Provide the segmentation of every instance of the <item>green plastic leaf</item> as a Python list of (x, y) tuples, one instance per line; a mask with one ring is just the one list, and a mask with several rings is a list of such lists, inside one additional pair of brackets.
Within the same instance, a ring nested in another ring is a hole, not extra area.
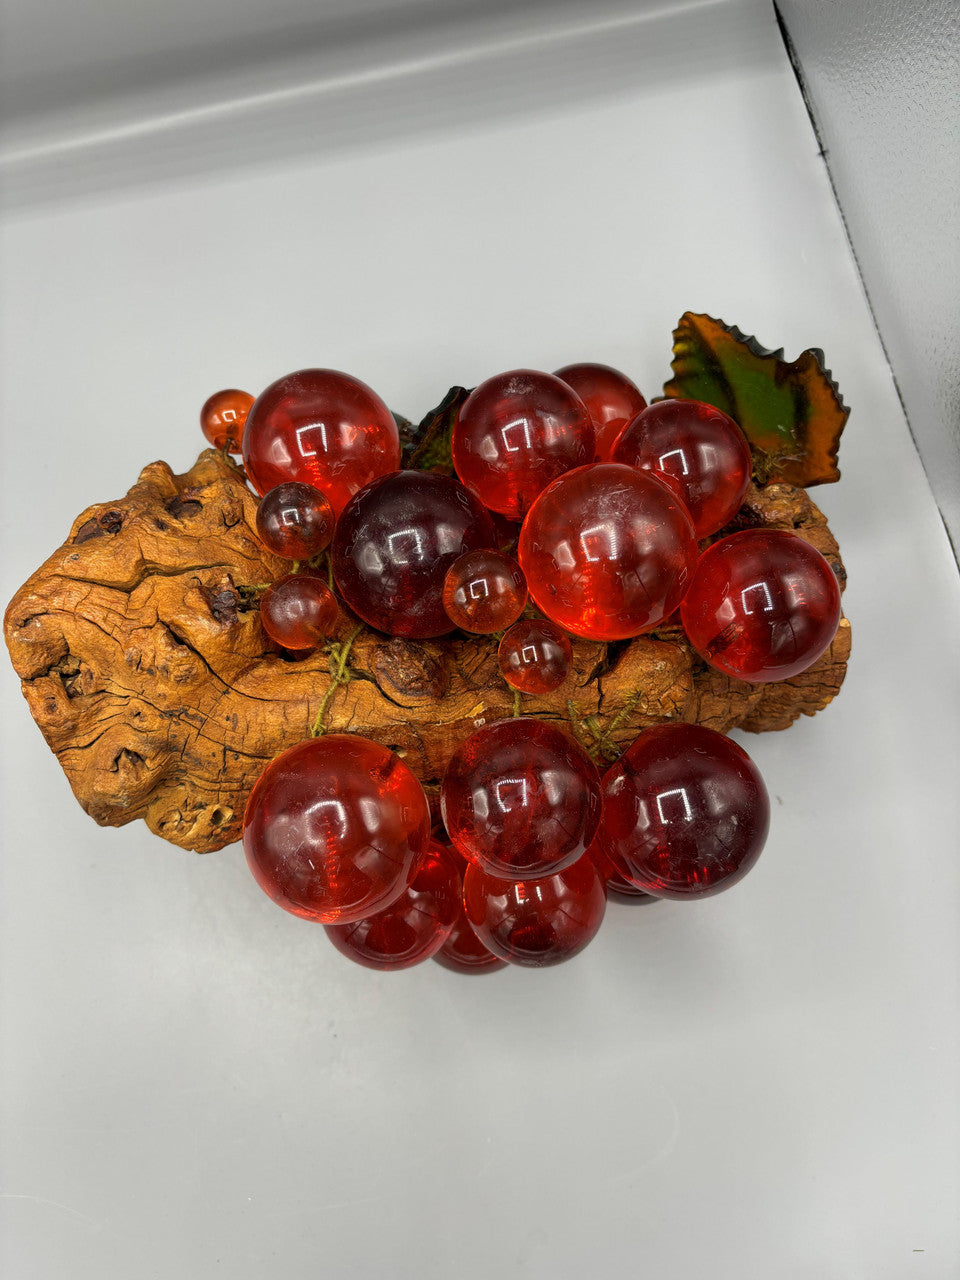
[(802, 487), (839, 480), (837, 457), (840, 436), (850, 413), (824, 364), (823, 351), (806, 349), (795, 362), (785, 362), (782, 348), (773, 352), (762, 347), (755, 338), (710, 316), (686, 312), (674, 332), (673, 378), (663, 386), (666, 397), (702, 400), (724, 411), (742, 427), (754, 453), (756, 474), (762, 481), (778, 480)]
[(412, 448), (404, 457), (403, 464), (405, 468), (435, 471), (447, 475), (454, 474), (451, 444), (452, 430), (460, 409), (470, 392), (462, 387), (452, 387), (438, 406), (426, 415), (415, 431)]

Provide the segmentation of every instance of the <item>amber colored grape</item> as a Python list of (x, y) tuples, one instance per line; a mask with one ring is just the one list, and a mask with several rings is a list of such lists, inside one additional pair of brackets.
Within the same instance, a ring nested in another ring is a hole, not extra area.
[(697, 543), (689, 516), (677, 497), (653, 475), (621, 464), (606, 463), (580, 468), (561, 477), (540, 495), (524, 521), (517, 553), (532, 597), (544, 614), (569, 632), (588, 639), (608, 641), (633, 637), (656, 626), (679, 605), (697, 557)]
[(681, 606), (681, 620), (691, 642), (705, 660), (726, 674), (755, 683), (787, 679), (808, 669), (829, 646), (836, 632), (841, 614), (840, 590), (834, 571), (821, 553), (797, 535), (787, 531), (758, 529), (735, 533), (713, 544), (701, 556)]
[(642, 733), (603, 777), (603, 814), (599, 838), (606, 856), (624, 879), (656, 897), (679, 899), (706, 897), (734, 885), (754, 864), (762, 851), (769, 825), (769, 803), (765, 785), (753, 761), (743, 749), (723, 735), (700, 725), (674, 723), (651, 728)]
[(569, 638), (562, 628), (546, 619), (522, 619), (509, 629), (501, 639), (498, 649), (498, 663), (504, 679), (512, 687), (526, 694), (542, 695), (557, 689), (568, 676), (572, 663), (572, 647)]
[(594, 837), (600, 821), (600, 789), (596, 767), (570, 735), (555, 725), (529, 717), (520, 717), (484, 726), (465, 740), (451, 758), (441, 786), (441, 809), (446, 830), (458, 852), (493, 875), (511, 879), (548, 875), (580, 859)]
[(735, 516), (741, 505), (751, 478), (752, 464), (748, 442), (736, 422), (713, 405), (691, 400), (665, 400), (651, 405), (624, 427), (613, 447), (611, 461), (650, 470), (676, 493), (690, 514), (698, 540), (718, 531)]
[(621, 430), (646, 407), (646, 400), (635, 384), (624, 374), (608, 365), (596, 363), (575, 363), (556, 371), (556, 376), (571, 386), (586, 406), (594, 427), (596, 461), (611, 461), (611, 450)]
[(571, 387), (553, 375), (522, 368), (498, 375), (478, 385), (461, 407), (452, 434), (453, 463), (460, 480), (490, 509), (515, 520), (520, 520), (538, 494), (562, 473), (593, 460), (593, 428), (586, 408)]
[(332, 538), (335, 524), (334, 512), (326, 496), (311, 485), (291, 480), (272, 489), (262, 499), (257, 510), (256, 523), (259, 536), (264, 545), (275, 554), (291, 560), (307, 560), (325, 550)]
[(400, 463), (400, 443), (396, 421), (384, 402), (366, 384), (348, 374), (326, 369), (305, 369), (282, 377), (262, 391), (249, 412), (242, 442), (244, 466), (251, 483), (260, 495), (291, 479), (307, 483), (324, 492), (338, 516), (354, 493), (375, 478), (396, 470)]
[(443, 588), (443, 606), (450, 620), (455, 626), (472, 633), (487, 634), (509, 627), (521, 615), (527, 600), (526, 583), (519, 566), (514, 559), (498, 551), (479, 549), (459, 557), (447, 571)]
[(408, 884), (429, 839), (429, 807), (420, 782), (392, 751), (360, 736), (341, 734), (309, 739), (285, 751), (267, 766), (252, 789), (244, 816), (243, 843), (250, 869), (261, 888), (279, 905), (293, 914), (325, 924), (350, 923), (379, 912), (399, 897)]
[(455, 479), (430, 472), (406, 470), (375, 480), (353, 498), (338, 521), (331, 552), (334, 576), (343, 601), (366, 623), (389, 634), (415, 638), (435, 637), (451, 631), (454, 627), (443, 606), (443, 587), (447, 570), (467, 551), (493, 546), (494, 534), (489, 516), (475, 497)]
[(495, 955), (509, 963), (538, 968), (564, 962), (581, 952), (596, 935), (604, 918), (606, 899), (603, 879), (588, 856), (584, 856), (563, 870), (545, 877), (511, 882), (492, 876), (477, 865), (469, 866), (464, 877), (464, 906), (467, 920), (485, 947)]
[(329, 635), (335, 626), (339, 611), (336, 599), (325, 581), (318, 575), (308, 572), (300, 572), (286, 575), (268, 588), (261, 599), (260, 614), (263, 627), (270, 639), (281, 647), (296, 652), (313, 650)]
[(372, 969), (389, 971), (409, 968), (432, 957), (450, 936), (462, 910), (460, 873), (449, 852), (437, 842), (430, 841), (416, 868), (413, 878), (397, 899), (380, 912), (354, 923), (327, 925), (326, 932), (332, 943), (343, 955), (357, 963)]
[(241, 453), (241, 442), (248, 413), (254, 402), (254, 397), (245, 391), (234, 389), (225, 389), (215, 393), (206, 400), (200, 412), (200, 423), (204, 436), (215, 448), (236, 454)]

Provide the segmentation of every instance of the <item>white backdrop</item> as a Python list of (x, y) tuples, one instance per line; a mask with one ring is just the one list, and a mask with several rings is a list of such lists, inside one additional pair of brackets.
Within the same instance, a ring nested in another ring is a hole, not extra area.
[(686, 11), (597, 34), (587, 59), (567, 44), (476, 63), (467, 78), (437, 73), (397, 129), (389, 86), (348, 100), (360, 119), (353, 142), (342, 96), (311, 106), (314, 153), (243, 165), (243, 143), (208, 177), (190, 162), (155, 188), (145, 182), (9, 212), (2, 225), (3, 293), (0, 303), (3, 599), (60, 543), (81, 508), (122, 494), (154, 457), (186, 469), (201, 446), (195, 414), (209, 391), (230, 384), (253, 389), (306, 363), (342, 367), (369, 381), (396, 409), (417, 417), (455, 381), (468, 385), (501, 368), (597, 359), (622, 367), (653, 395), (669, 372), (670, 330), (686, 308), (723, 316), (791, 355), (821, 345), (853, 411), (843, 443), (841, 484), (817, 491), (846, 557), (854, 652), (843, 694), (823, 713), (783, 734), (746, 739), (773, 796), (773, 834), (758, 866), (738, 888), (703, 904), (611, 905), (601, 936), (580, 959), (552, 970), (463, 979), (431, 963), (395, 976), (348, 966), (317, 928), (278, 911), (251, 881), (238, 846), (201, 858), (168, 847), (140, 825), (101, 831), (81, 812), (28, 713), (9, 665), (3, 668), (0, 929), (2, 1144), (0, 1268), (12, 1280), (230, 1276), (451, 1277), (783, 1276), (815, 1280), (942, 1280), (958, 1263), (957, 712), (960, 591), (945, 536), (894, 392), (799, 95), (767, 6), (748, 0)]

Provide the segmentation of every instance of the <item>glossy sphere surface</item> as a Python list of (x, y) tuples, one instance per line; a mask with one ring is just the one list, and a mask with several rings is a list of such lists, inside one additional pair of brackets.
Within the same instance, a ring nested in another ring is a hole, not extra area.
[(646, 407), (646, 400), (635, 384), (621, 372), (607, 365), (594, 363), (570, 364), (556, 371), (556, 376), (571, 386), (584, 403), (590, 415), (595, 434), (595, 458), (600, 461), (611, 461), (611, 450), (621, 430)]
[(605, 884), (607, 894), (634, 904), (659, 901), (637, 885), (619, 870), (604, 852), (599, 839), (595, 839), (588, 851), (588, 855), (592, 860)]
[(519, 717), (483, 727), (461, 744), (448, 766), (441, 788), (441, 809), (446, 830), (459, 853), (491, 874), (511, 879), (552, 874), (579, 859), (592, 841), (600, 822), (600, 787), (596, 767), (574, 740), (557, 726), (528, 717)]
[(699, 725), (669, 724), (644, 731), (603, 777), (604, 809), (599, 841), (614, 868), (629, 882), (657, 897), (679, 899), (708, 896), (733, 885), (753, 866), (763, 847), (769, 826), (769, 801), (763, 781), (748, 753), (724, 736)]
[(745, 436), (733, 420), (711, 405), (689, 400), (668, 400), (652, 404), (624, 427), (613, 448), (610, 460), (648, 470), (663, 480), (679, 497), (689, 512), (699, 540), (717, 532), (735, 516), (740, 507), (752, 474), (751, 454)]
[(520, 520), (538, 494), (552, 481), (570, 469), (592, 461), (594, 454), (593, 428), (587, 408), (568, 385), (552, 374), (523, 369), (498, 375), (480, 384), (462, 405), (451, 436), (454, 466), (462, 482), (490, 509), (515, 520)]
[(787, 679), (809, 668), (826, 649), (835, 635), (841, 614), (840, 590), (835, 574), (823, 555), (795, 534), (774, 530), (748, 530), (728, 536), (713, 544), (700, 559), (681, 608), (682, 623), (692, 644), (711, 665), (730, 675), (754, 683)]
[(382, 911), (355, 923), (328, 925), (325, 930), (332, 943), (344, 955), (359, 964), (378, 970), (397, 970), (411, 967), (433, 956), (448, 938), (461, 913), (461, 883), (459, 870), (450, 854), (438, 843), (432, 841), (418, 863), (414, 877), (397, 899)]
[(518, 619), (527, 601), (526, 582), (518, 564), (513, 558), (498, 551), (483, 549), (466, 553), (454, 562), (446, 574), (443, 589), (443, 606), (450, 620), (457, 627), (474, 633), (487, 634), (508, 627)]
[(249, 411), (254, 402), (254, 397), (245, 391), (234, 389), (225, 389), (212, 394), (204, 404), (200, 413), (200, 423), (204, 435), (213, 447), (233, 453), (240, 453), (243, 433)]
[(264, 496), (257, 510), (256, 523), (259, 536), (264, 545), (275, 554), (291, 560), (308, 559), (324, 550), (329, 544), (333, 534), (335, 522), (334, 512), (326, 496), (314, 487), (297, 481), (291, 481), (277, 486)]
[(508, 963), (537, 968), (561, 963), (582, 951), (598, 932), (605, 913), (606, 895), (602, 878), (589, 857), (583, 856), (569, 867), (547, 877), (511, 882), (491, 876), (476, 865), (469, 866), (464, 877), (464, 903), (466, 918), (488, 950)]
[(447, 571), (464, 552), (491, 546), (495, 537), (490, 518), (475, 497), (454, 479), (423, 471), (400, 471), (369, 484), (349, 503), (338, 522), (332, 546), (333, 572), (342, 598), (366, 623), (389, 634), (419, 638), (438, 636), (454, 628), (443, 606), (443, 587)]
[(491, 952), (479, 938), (467, 919), (463, 907), (449, 936), (433, 957), (436, 962), (452, 971), (465, 974), (480, 974), (498, 971), (506, 967), (506, 962)]
[(629, 638), (654, 627), (677, 607), (684, 593), (697, 556), (697, 545), (690, 517), (672, 491), (648, 473), (618, 464), (598, 464), (571, 472), (554, 482), (537, 500), (523, 524), (518, 552), (532, 598), (547, 617), (577, 636), (602, 641)]
[(552, 691), (559, 687), (568, 676), (572, 663), (572, 646), (566, 632), (554, 623), (544, 619), (522, 619), (509, 629), (502, 638), (498, 648), (498, 661), (501, 673), (508, 684), (523, 693), (541, 695)]
[(401, 895), (429, 841), (429, 806), (419, 781), (393, 752), (359, 735), (326, 735), (289, 748), (269, 764), (253, 787), (245, 810), (243, 843), (248, 863), (257, 882), (278, 905), (298, 916), (328, 924), (358, 921), (383, 909)]
[(380, 397), (360, 380), (335, 370), (306, 369), (281, 377), (262, 392), (249, 412), (242, 442), (244, 466), (253, 487), (262, 495), (285, 481), (300, 480), (325, 492), (337, 516), (358, 489), (377, 477), (398, 469), (400, 457), (399, 435), (395, 419)]
[(315, 649), (333, 629), (339, 613), (336, 599), (324, 579), (312, 573), (295, 573), (286, 576), (270, 586), (261, 599), (260, 614), (263, 627), (272, 642), (296, 653)]

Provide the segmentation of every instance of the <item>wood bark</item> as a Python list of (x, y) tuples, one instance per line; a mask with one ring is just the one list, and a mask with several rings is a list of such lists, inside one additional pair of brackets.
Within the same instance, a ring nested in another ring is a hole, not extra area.
[[(499, 676), (494, 638), (454, 635), (434, 641), (408, 642), (360, 628), (344, 663), (345, 682), (331, 686), (344, 641), (357, 630), (357, 620), (343, 613), (332, 646), (295, 660), (269, 643), (260, 624), (256, 588), (281, 576), (290, 567), (263, 549), (255, 532), (256, 498), (226, 456), (207, 449), (187, 473), (177, 476), (163, 461), (148, 465), (124, 499), (91, 507), (77, 518), (66, 541), (18, 592), (6, 610), (4, 634), (29, 707), (83, 808), (101, 825), (118, 826), (142, 817), (152, 831), (182, 848), (213, 851), (239, 838), (246, 796), (260, 771), (278, 752), (309, 735), (323, 707), (325, 729), (366, 735), (398, 751), (434, 795), (448, 758), (473, 727), (514, 713), (514, 695)], [(780, 729), (826, 706), (840, 689), (850, 648), (850, 626), (844, 618), (829, 650), (811, 669), (791, 681), (755, 686), (725, 676), (702, 663), (676, 625), (619, 645), (575, 641), (573, 670), (566, 684), (547, 698), (524, 697), (521, 712), (563, 722), (599, 761), (612, 758), (646, 726), (671, 719), (753, 731)], [(733, 528), (766, 526), (794, 530), (824, 553), (845, 581), (837, 544), (805, 490), (777, 484), (750, 490)]]

